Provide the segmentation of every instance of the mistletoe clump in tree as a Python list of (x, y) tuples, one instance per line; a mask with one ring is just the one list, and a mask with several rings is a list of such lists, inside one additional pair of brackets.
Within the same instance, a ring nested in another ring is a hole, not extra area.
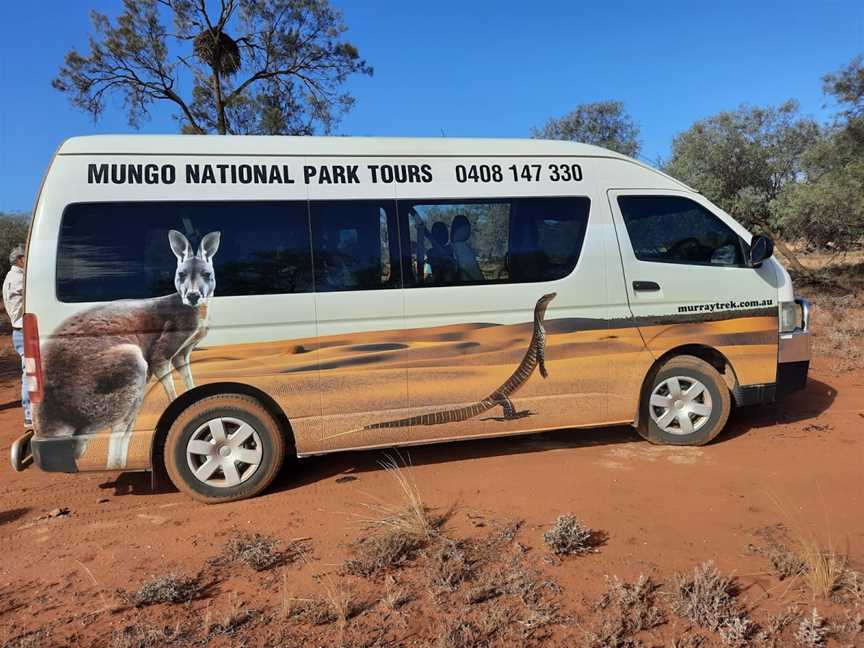
[(317, 131), (329, 133), (355, 101), (342, 87), (351, 74), (372, 75), (372, 68), (361, 58), (356, 47), (343, 38), (347, 28), (340, 13), (325, 0), (221, 0), (217, 3), (204, 0), (123, 0), (123, 10), (114, 23), (105, 15), (92, 11), (93, 33), (90, 37), (88, 55), (70, 49), (52, 86), (69, 95), (72, 104), (99, 119), (111, 94), (121, 98), (130, 126), (137, 128), (156, 103), (173, 104), (182, 132), (200, 134), (311, 134)]

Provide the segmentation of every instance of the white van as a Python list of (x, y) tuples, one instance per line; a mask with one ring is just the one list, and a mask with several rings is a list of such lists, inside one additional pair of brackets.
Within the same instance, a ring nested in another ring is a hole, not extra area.
[(27, 248), (25, 338), (27, 380), (35, 411), (35, 430), (16, 441), (12, 463), (19, 470), (31, 461), (46, 471), (166, 470), (178, 488), (205, 503), (234, 500), (258, 494), (272, 482), (286, 457), (572, 428), (630, 424), (652, 443), (701, 445), (720, 434), (734, 406), (771, 402), (781, 394), (805, 386), (810, 356), (807, 303), (794, 297), (789, 275), (773, 257), (771, 240), (750, 233), (697, 192), (642, 163), (597, 147), (557, 141), (179, 136), (101, 136), (68, 139), (53, 158), (38, 199)]

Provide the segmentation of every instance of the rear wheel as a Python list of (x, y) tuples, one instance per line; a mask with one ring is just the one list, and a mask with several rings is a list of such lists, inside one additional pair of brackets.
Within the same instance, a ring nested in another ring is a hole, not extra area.
[(729, 389), (719, 372), (708, 363), (694, 356), (677, 356), (666, 362), (656, 373), (644, 392), (641, 403), (639, 431), (643, 437), (654, 443), (676, 445), (703, 445), (709, 442), (722, 431), (729, 417), (731, 406)]
[(176, 487), (197, 500), (209, 503), (233, 501), (258, 495), (270, 485), (283, 465), (286, 448), (286, 444), (278, 422), (258, 400), (248, 396), (236, 394), (226, 394), (205, 398), (189, 406), (173, 423), (168, 433), (165, 448), (165, 463), (169, 476)]

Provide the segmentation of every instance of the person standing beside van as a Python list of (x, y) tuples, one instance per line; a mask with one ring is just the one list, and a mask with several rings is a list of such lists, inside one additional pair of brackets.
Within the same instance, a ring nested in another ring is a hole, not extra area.
[(23, 333), (24, 295), (24, 268), (25, 250), (23, 245), (19, 244), (11, 252), (9, 258), (11, 267), (3, 282), (3, 301), (12, 326), (12, 334), (13, 346), (21, 358), (22, 374), (21, 400), (24, 413), (25, 428), (32, 426), (32, 415), (29, 395), (24, 373), (24, 346)]

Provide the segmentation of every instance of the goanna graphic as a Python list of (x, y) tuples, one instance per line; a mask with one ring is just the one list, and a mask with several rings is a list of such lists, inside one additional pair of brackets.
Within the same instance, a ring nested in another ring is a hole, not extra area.
[(549, 303), (556, 297), (556, 293), (549, 293), (541, 297), (537, 302), (534, 309), (533, 334), (528, 348), (522, 360), (511, 376), (498, 388), (485, 398), (472, 404), (459, 408), (429, 413), (401, 419), (370, 424), (360, 430), (437, 425), (465, 421), (498, 406), (503, 408), (503, 420), (510, 420), (529, 415), (528, 411), (518, 412), (510, 399), (528, 380), (538, 366), (541, 375), (544, 379), (549, 376), (545, 366), (545, 355), (546, 333), (544, 326), (545, 313)]

